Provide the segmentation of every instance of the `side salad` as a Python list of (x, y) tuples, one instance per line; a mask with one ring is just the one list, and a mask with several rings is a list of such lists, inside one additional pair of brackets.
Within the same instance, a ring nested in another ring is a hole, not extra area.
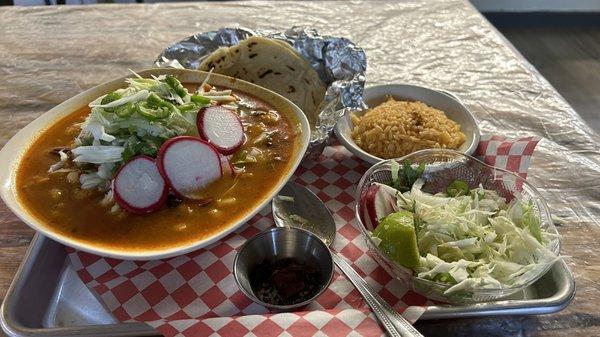
[(443, 192), (432, 194), (423, 191), (424, 180), (420, 177), (425, 169), (424, 165), (415, 168), (406, 161), (402, 166), (392, 160), (392, 182), (389, 186), (374, 182), (366, 193), (373, 206), (371, 210), (376, 216), (376, 227), (371, 233), (373, 241), (390, 259), (402, 266), (410, 269), (421, 279), (448, 284), (445, 294), (476, 289), (499, 289), (515, 287), (526, 283), (539, 273), (539, 269), (557, 260), (558, 256), (548, 247), (558, 241), (557, 236), (542, 229), (539, 212), (533, 204), (515, 198), (509, 202), (494, 190), (484, 189), (481, 185), (471, 189), (466, 181), (456, 180), (450, 183)]

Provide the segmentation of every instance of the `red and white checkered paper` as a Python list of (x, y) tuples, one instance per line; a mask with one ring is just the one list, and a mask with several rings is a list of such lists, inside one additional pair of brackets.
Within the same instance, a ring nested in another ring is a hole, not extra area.
[(515, 173), (525, 179), (526, 177), (532, 155), (536, 146), (540, 139), (536, 137), (526, 137), (514, 139), (508, 139), (504, 136), (492, 135), (485, 135), (480, 138), (480, 142), (474, 154), (475, 157), (490, 165), (505, 169)]
[[(273, 225), (270, 207), (266, 207), (241, 228), (222, 240), (205, 249), (172, 258), (152, 261), (130, 261), (107, 258), (68, 249), (70, 260), (81, 279), (95, 293), (118, 320), (146, 322), (166, 336), (377, 336), (384, 333), (359, 293), (344, 276), (336, 273), (328, 290), (314, 302), (300, 312), (286, 313), (271, 313), (265, 308), (254, 303), (239, 290), (232, 274), (232, 266), (236, 251), (246, 239)], [(354, 217), (354, 196), (357, 182), (370, 165), (353, 156), (339, 144), (327, 147), (317, 160), (305, 159), (295, 174), (295, 181), (307, 186), (324, 201), (334, 216), (338, 233), (333, 248), (342, 254), (365, 279), (395, 308), (411, 321), (416, 321), (424, 311), (423, 306), (429, 303), (426, 298), (407, 289), (405, 285), (394, 279), (366, 253), (367, 248)], [(525, 138), (510, 140), (496, 136), (482, 137), (476, 155), (485, 162), (517, 172), (520, 176), (525, 176), (532, 153), (539, 139)]]

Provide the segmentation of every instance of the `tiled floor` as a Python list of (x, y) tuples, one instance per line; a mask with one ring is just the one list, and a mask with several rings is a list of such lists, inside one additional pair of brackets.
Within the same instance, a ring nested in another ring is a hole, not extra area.
[(500, 28), (502, 32), (513, 44), (563, 96), (593, 129), (600, 134), (600, 28), (516, 28), (504, 29)]

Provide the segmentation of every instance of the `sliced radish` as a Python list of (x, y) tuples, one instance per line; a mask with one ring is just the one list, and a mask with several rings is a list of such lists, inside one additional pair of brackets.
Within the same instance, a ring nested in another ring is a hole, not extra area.
[(378, 225), (380, 219), (394, 212), (398, 211), (397, 200), (396, 194), (398, 191), (390, 186), (375, 182), (367, 190), (361, 198), (360, 203), (360, 211), (361, 219), (367, 228), (367, 229), (372, 230)]
[(167, 199), (168, 191), (168, 187), (165, 181), (159, 172), (154, 160), (147, 156), (137, 156), (121, 167), (116, 174), (114, 180), (114, 196), (116, 201), (121, 208), (130, 213), (137, 214), (146, 214), (157, 210), (163, 206)]
[(157, 158), (157, 164), (159, 172), (163, 176), (167, 183), (177, 195), (190, 199), (197, 200), (203, 200), (206, 198), (201, 195), (201, 190), (211, 183), (221, 178), (222, 174), (221, 162), (219, 154), (213, 146), (197, 137), (183, 136), (178, 136), (170, 139), (163, 144), (159, 150)]
[(374, 230), (375, 226), (372, 222), (367, 210), (367, 198), (366, 196), (369, 191), (373, 186), (371, 186), (365, 191), (361, 192), (361, 194), (359, 202), (359, 216), (362, 223), (366, 229), (370, 231)]
[(212, 106), (201, 109), (197, 116), (197, 126), (200, 134), (203, 139), (215, 146), (219, 152), (225, 155), (232, 154), (239, 149), (244, 142), (245, 136), (243, 127), (238, 115), (231, 110), (221, 106)]
[(227, 156), (221, 155), (219, 155), (221, 163), (223, 177), (228, 175), (233, 176), (235, 175), (235, 170), (233, 165)]

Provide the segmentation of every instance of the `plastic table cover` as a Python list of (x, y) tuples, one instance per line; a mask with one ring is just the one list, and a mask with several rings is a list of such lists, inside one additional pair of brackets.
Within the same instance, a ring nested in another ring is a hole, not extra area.
[[(600, 135), (594, 133), (552, 87), (466, 0), (420, 2), (347, 2), (343, 1), (309, 2), (268, 1), (264, 2), (213, 2), (137, 5), (111, 5), (27, 7), (0, 8), (0, 145), (37, 116), (66, 99), (94, 85), (126, 74), (128, 69), (146, 69), (166, 46), (194, 33), (230, 26), (283, 29), (296, 25), (309, 26), (324, 34), (345, 36), (365, 49), (368, 58), (367, 85), (390, 83), (409, 83), (448, 90), (458, 95), (475, 114), (484, 133), (505, 135), (510, 137), (533, 136), (542, 137), (531, 162), (528, 179), (544, 194), (554, 215), (565, 221), (559, 230), (563, 237), (563, 253), (575, 276), (578, 288), (575, 300), (564, 312), (550, 316), (477, 319), (419, 323), (425, 334), (512, 334), (569, 329), (571, 335), (600, 334), (597, 300), (600, 296), (600, 257), (596, 253), (600, 248)], [(3, 205), (0, 229), (8, 242), (21, 240), (30, 234)], [(0, 263), (7, 263), (12, 253), (3, 254), (0, 247)]]

